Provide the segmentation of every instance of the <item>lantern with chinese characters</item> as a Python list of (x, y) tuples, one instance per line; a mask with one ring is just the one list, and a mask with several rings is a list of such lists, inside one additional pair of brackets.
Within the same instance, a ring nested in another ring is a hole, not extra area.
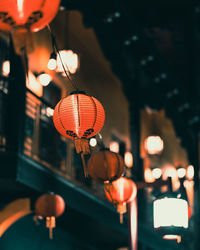
[(184, 199), (178, 197), (181, 195), (169, 194), (163, 194), (160, 198), (156, 199), (153, 204), (154, 218), (154, 228), (158, 230), (162, 235), (164, 239), (177, 239), (180, 243), (181, 235), (188, 227), (189, 211), (189, 209), (188, 202)]
[(93, 154), (90, 158), (88, 162), (88, 172), (91, 177), (96, 181), (101, 182), (109, 182), (117, 179), (123, 174), (124, 170), (124, 162), (122, 157), (117, 153), (112, 152), (108, 149), (104, 148), (98, 152)]
[(55, 127), (62, 136), (75, 140), (75, 145), (77, 153), (81, 153), (82, 161), (83, 163), (85, 176), (87, 177), (87, 170), (86, 165), (84, 159), (84, 154), (89, 154), (90, 150), (88, 142), (88, 138), (90, 138), (97, 134), (100, 131), (104, 124), (105, 116), (105, 112), (103, 107), (101, 103), (94, 97), (86, 95), (83, 91), (75, 91), (68, 96), (62, 99), (56, 106), (54, 111), (53, 120)]
[(106, 194), (107, 199), (115, 205), (117, 206), (117, 210), (120, 215), (120, 223), (123, 223), (123, 214), (126, 213), (127, 209), (126, 208), (126, 203), (128, 203), (132, 201), (136, 198), (137, 192), (137, 188), (135, 183), (131, 180), (124, 177), (122, 177), (110, 183), (105, 183), (104, 186), (105, 196)]
[[(26, 43), (30, 31), (35, 32), (45, 27), (55, 16), (58, 10), (60, 4), (60, 0), (53, 0), (55, 1), (47, 0), (46, 1), (40, 0), (0, 0), (0, 30), (11, 32), (13, 36), (13, 40), (14, 42), (15, 48), (20, 50), (23, 43)], [(16, 51), (19, 53), (21, 51)]]
[(54, 229), (56, 225), (55, 218), (61, 216), (65, 209), (65, 203), (62, 197), (58, 195), (50, 193), (48, 194), (44, 194), (38, 198), (35, 204), (35, 211), (36, 215), (41, 216), (44, 218), (46, 218), (46, 227), (49, 228), (49, 238), (52, 239), (53, 237), (53, 227)]

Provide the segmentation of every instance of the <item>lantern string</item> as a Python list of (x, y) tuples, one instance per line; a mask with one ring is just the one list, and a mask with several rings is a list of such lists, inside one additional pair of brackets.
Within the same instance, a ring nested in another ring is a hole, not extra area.
[(65, 74), (67, 77), (73, 88), (77, 91), (78, 91), (78, 89), (75, 83), (74, 82), (73, 80), (72, 82), (72, 76), (70, 72), (69, 68), (67, 64), (65, 65), (64, 65), (61, 55), (59, 51), (55, 37), (52, 32), (51, 27), (50, 29), (50, 25), (47, 25), (47, 27), (50, 33), (52, 41), (52, 45), (53, 51), (55, 48), (55, 52), (56, 51), (58, 55), (63, 69)]

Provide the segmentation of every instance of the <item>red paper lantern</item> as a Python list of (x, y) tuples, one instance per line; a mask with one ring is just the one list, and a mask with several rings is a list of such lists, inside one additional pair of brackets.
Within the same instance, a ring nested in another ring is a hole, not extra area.
[(124, 162), (122, 157), (117, 153), (112, 152), (107, 149), (103, 149), (98, 152), (92, 155), (89, 160), (88, 163), (88, 172), (91, 177), (96, 181), (101, 182), (109, 181), (113, 181), (117, 179), (123, 174), (124, 168)]
[(126, 203), (133, 201), (136, 197), (137, 193), (137, 188), (135, 183), (131, 180), (124, 177), (122, 177), (110, 183), (105, 183), (104, 186), (105, 194), (108, 200), (117, 206), (117, 211), (119, 212), (120, 216), (120, 223), (124, 222), (123, 221), (123, 215), (126, 211)]
[(35, 204), (35, 213), (39, 216), (46, 218), (46, 225), (49, 229), (49, 236), (51, 240), (53, 238), (52, 229), (55, 228), (56, 224), (55, 223), (55, 218), (61, 216), (65, 209), (65, 203), (62, 197), (58, 195), (52, 194), (44, 194), (38, 198)]
[(92, 137), (98, 133), (104, 125), (105, 115), (104, 109), (101, 103), (94, 97), (89, 96), (80, 92), (72, 92), (70, 95), (60, 101), (56, 106), (54, 112), (53, 118), (54, 124), (59, 133), (66, 137), (71, 139), (84, 138), (88, 138)]
[(79, 91), (75, 91), (68, 96), (62, 99), (56, 106), (54, 111), (53, 120), (55, 126), (59, 133), (65, 137), (75, 140), (75, 145), (77, 153), (81, 153), (84, 168), (85, 176), (87, 176), (87, 172), (85, 163), (83, 155), (90, 153), (89, 145), (87, 139), (94, 136), (100, 131), (104, 124), (105, 116), (105, 112), (103, 107), (101, 103), (94, 97), (86, 95), (84, 92)]
[(20, 0), (0, 0), (0, 30), (9, 31), (23, 27), (31, 31), (35, 32), (45, 27), (55, 16), (58, 10), (60, 4), (60, 0), (24, 0), (18, 1)]

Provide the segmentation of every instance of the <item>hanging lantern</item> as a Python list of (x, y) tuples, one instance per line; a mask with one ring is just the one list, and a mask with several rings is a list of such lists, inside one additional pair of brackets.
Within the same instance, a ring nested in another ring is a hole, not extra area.
[(86, 165), (84, 159), (84, 155), (90, 153), (90, 150), (88, 142), (88, 138), (90, 138), (97, 134), (102, 128), (104, 124), (105, 116), (105, 112), (103, 107), (101, 103), (94, 97), (86, 95), (84, 92), (79, 91), (75, 91), (68, 96), (62, 99), (56, 106), (54, 111), (53, 120), (55, 127), (62, 136), (75, 140), (75, 145), (77, 153), (81, 153), (82, 161), (83, 163), (85, 176), (87, 177), (87, 172)]
[(158, 230), (163, 236), (164, 239), (176, 239), (180, 241), (181, 234), (188, 228), (188, 220), (190, 215), (189, 213), (189, 209), (188, 202), (184, 199), (178, 198), (174, 195), (167, 195), (166, 197), (166, 194), (160, 198), (155, 200), (153, 204), (154, 216), (154, 228)]
[(44, 194), (38, 198), (35, 204), (35, 213), (39, 216), (43, 216), (41, 217), (46, 218), (46, 227), (49, 228), (49, 238), (52, 239), (53, 239), (53, 227), (54, 229), (56, 225), (55, 218), (61, 216), (65, 209), (65, 203), (62, 197), (61, 196), (49, 193), (50, 194)]
[[(40, 0), (0, 0), (0, 30), (11, 32), (13, 39), (16, 51), (19, 54), (22, 47), (27, 43), (27, 39), (31, 37), (28, 31), (35, 32), (45, 27), (55, 16), (58, 10), (60, 4), (60, 0), (53, 0), (55, 1), (47, 0), (46, 1)], [(29, 41), (29, 43), (29, 49), (31, 46)]]
[(132, 201), (136, 198), (137, 190), (136, 184), (131, 180), (124, 177), (122, 177), (110, 183), (105, 183), (104, 186), (105, 196), (106, 194), (107, 199), (115, 205), (117, 206), (117, 210), (120, 215), (120, 223), (123, 223), (123, 214), (126, 213), (126, 203), (128, 203)]
[(101, 182), (109, 182), (117, 179), (123, 174), (124, 168), (124, 162), (122, 157), (117, 153), (112, 152), (108, 149), (104, 148), (105, 149), (102, 149), (98, 152), (93, 154), (90, 158), (88, 162), (88, 172), (91, 177), (96, 181)]

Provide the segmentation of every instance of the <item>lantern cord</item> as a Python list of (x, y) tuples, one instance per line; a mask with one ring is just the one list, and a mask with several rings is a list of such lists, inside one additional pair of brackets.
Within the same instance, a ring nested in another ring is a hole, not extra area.
[[(52, 45), (53, 49), (55, 49), (58, 55), (63, 69), (65, 74), (67, 77), (73, 88), (77, 91), (78, 91), (78, 89), (75, 84), (72, 80), (72, 76), (68, 67), (66, 63), (66, 65), (64, 65), (62, 58), (58, 49), (58, 48), (55, 37), (52, 32), (51, 27), (50, 29), (50, 25), (47, 25), (47, 27), (50, 33), (52, 41)], [(66, 69), (67, 67), (67, 71)]]

